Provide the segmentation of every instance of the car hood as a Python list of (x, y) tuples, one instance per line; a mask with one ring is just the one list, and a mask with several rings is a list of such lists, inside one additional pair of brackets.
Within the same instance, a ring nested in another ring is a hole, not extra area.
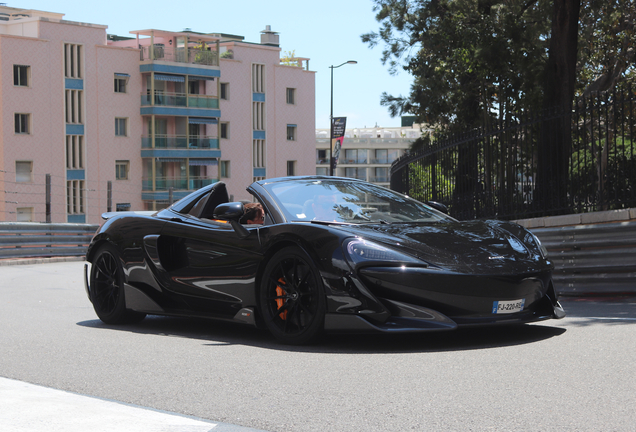
[(537, 246), (526, 241), (527, 231), (516, 225), (515, 235), (505, 228), (506, 224), (498, 221), (470, 221), (466, 222), (451, 222), (428, 224), (350, 225), (347, 230), (353, 234), (364, 238), (382, 243), (394, 249), (400, 249), (433, 265), (452, 271), (488, 274), (517, 272), (540, 271), (550, 266), (540, 254)]

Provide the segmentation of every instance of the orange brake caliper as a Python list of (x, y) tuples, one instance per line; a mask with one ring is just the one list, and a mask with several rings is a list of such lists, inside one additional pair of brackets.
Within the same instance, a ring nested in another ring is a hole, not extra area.
[[(287, 293), (283, 289), (280, 285), (276, 285), (276, 293), (277, 297), (281, 297)], [(285, 300), (281, 298), (277, 298), (276, 301), (278, 309), (280, 310), (284, 305)], [(283, 311), (279, 315), (282, 320), (286, 320), (287, 316), (287, 310)], [(284, 285), (284, 281), (282, 277), (278, 280), (280, 284)]]

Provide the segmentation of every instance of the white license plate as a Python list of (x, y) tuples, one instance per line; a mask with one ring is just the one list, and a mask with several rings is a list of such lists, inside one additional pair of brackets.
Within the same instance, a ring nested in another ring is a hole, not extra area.
[(494, 301), (492, 311), (493, 314), (503, 314), (514, 313), (522, 311), (525, 303), (525, 299), (518, 299), (520, 300), (502, 301)]

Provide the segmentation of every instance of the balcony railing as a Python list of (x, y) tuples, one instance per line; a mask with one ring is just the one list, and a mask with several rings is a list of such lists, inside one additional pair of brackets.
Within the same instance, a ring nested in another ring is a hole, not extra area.
[(214, 96), (206, 95), (188, 95), (188, 107), (202, 108), (217, 109), (219, 108), (219, 102), (218, 97)]
[[(175, 190), (195, 190), (211, 184), (217, 181), (216, 179), (201, 177), (180, 178), (164, 177), (157, 177), (155, 180), (155, 191), (164, 191), (172, 188)], [(153, 183), (152, 179), (142, 179), (142, 187), (144, 191), (153, 191)]]
[[(187, 98), (187, 94), (183, 93), (175, 93), (161, 92), (155, 91), (154, 100), (154, 105), (163, 106), (179, 106), (186, 107), (188, 102)], [(141, 105), (144, 106), (153, 105), (153, 101), (152, 96), (149, 91), (146, 93), (141, 93)]]
[(212, 66), (219, 66), (218, 54), (216, 51), (212, 51), (190, 48), (187, 51), (187, 57), (185, 48), (179, 48), (167, 47), (159, 45), (155, 45), (153, 51), (153, 55), (151, 55), (151, 51), (149, 46), (142, 47), (140, 55), (142, 61), (149, 60), (164, 61), (182, 63), (196, 64)]
[(391, 159), (389, 158), (372, 158), (370, 163), (373, 164), (392, 164), (392, 163), (396, 158)]
[[(196, 95), (181, 93), (172, 93), (155, 91), (154, 100), (154, 106), (168, 106), (187, 107), (202, 108), (219, 109), (219, 104), (218, 97), (209, 95)], [(146, 106), (153, 105), (153, 98), (149, 91), (141, 94), (141, 105)]]
[[(185, 149), (189, 148), (196, 149), (219, 149), (219, 141), (217, 137), (205, 136), (191, 136), (187, 137), (183, 135), (155, 135), (155, 143), (154, 148), (165, 149)], [(152, 143), (152, 138), (149, 136), (142, 136), (142, 149), (149, 149), (153, 148)]]
[(340, 165), (341, 164), (366, 164), (367, 162), (367, 158), (343, 158), (339, 160)]

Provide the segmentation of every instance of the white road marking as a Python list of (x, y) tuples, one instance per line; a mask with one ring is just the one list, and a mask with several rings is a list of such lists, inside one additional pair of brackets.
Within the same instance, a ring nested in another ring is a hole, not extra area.
[(150, 409), (114, 401), (86, 396), (0, 377), (0, 431), (15, 432), (108, 432), (115, 431), (138, 432), (215, 432), (217, 424), (209, 421), (168, 412)]

